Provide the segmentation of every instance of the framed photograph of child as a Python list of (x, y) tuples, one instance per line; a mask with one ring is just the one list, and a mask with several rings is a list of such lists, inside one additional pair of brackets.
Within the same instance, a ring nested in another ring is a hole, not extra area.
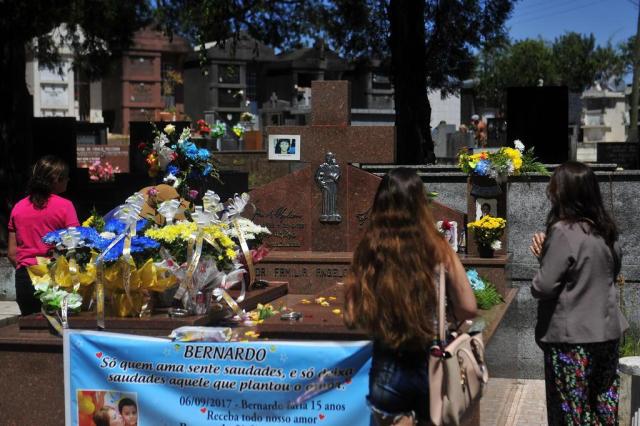
[(268, 160), (277, 160), (296, 161), (300, 160), (301, 144), (301, 140), (300, 135), (269, 135), (268, 140)]
[(486, 215), (489, 215), (495, 217), (497, 216), (497, 199), (492, 199), (476, 198), (475, 203), (476, 201), (476, 216), (475, 220), (479, 220)]

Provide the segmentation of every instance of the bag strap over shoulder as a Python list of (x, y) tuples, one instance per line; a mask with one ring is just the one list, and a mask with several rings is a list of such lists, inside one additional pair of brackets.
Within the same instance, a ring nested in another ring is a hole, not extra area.
[(438, 296), (438, 316), (437, 320), (438, 334), (438, 340), (443, 343), (446, 337), (445, 332), (446, 323), (445, 312), (446, 285), (445, 287), (445, 271), (444, 264), (439, 264), (439, 273)]

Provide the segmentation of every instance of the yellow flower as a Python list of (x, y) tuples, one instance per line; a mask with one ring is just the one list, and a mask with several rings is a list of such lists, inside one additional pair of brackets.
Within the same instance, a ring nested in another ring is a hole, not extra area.
[(175, 131), (175, 126), (171, 124), (167, 124), (169, 125), (165, 126), (164, 131), (167, 135), (170, 135), (174, 133)]
[(93, 223), (94, 219), (94, 217), (93, 215), (91, 216), (85, 220), (82, 224), (83, 227), (91, 227)]

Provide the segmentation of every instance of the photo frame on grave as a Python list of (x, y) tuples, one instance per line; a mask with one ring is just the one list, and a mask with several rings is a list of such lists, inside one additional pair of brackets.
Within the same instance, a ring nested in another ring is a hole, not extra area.
[(476, 211), (475, 218), (476, 221), (480, 219), (486, 215), (494, 216), (494, 217), (498, 216), (498, 212), (497, 199), (493, 198), (475, 198)]
[(301, 139), (300, 135), (269, 135), (268, 140), (268, 160), (285, 161), (300, 161), (301, 145)]
[(443, 230), (442, 225), (444, 221), (438, 221), (436, 225), (438, 230), (442, 233), (445, 239), (452, 249), (456, 252), (458, 251), (459, 240), (458, 235), (458, 225), (456, 221), (448, 221), (450, 226), (450, 230)]

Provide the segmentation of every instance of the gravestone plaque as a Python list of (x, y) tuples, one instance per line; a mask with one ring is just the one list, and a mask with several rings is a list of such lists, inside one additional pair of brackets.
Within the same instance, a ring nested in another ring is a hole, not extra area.
[(597, 163), (615, 163), (619, 167), (626, 169), (637, 169), (639, 165), (639, 144), (630, 142), (607, 142), (605, 143), (597, 143)]
[(144, 104), (153, 102), (153, 93), (154, 85), (153, 83), (135, 82), (130, 82), (130, 101), (135, 103)]

